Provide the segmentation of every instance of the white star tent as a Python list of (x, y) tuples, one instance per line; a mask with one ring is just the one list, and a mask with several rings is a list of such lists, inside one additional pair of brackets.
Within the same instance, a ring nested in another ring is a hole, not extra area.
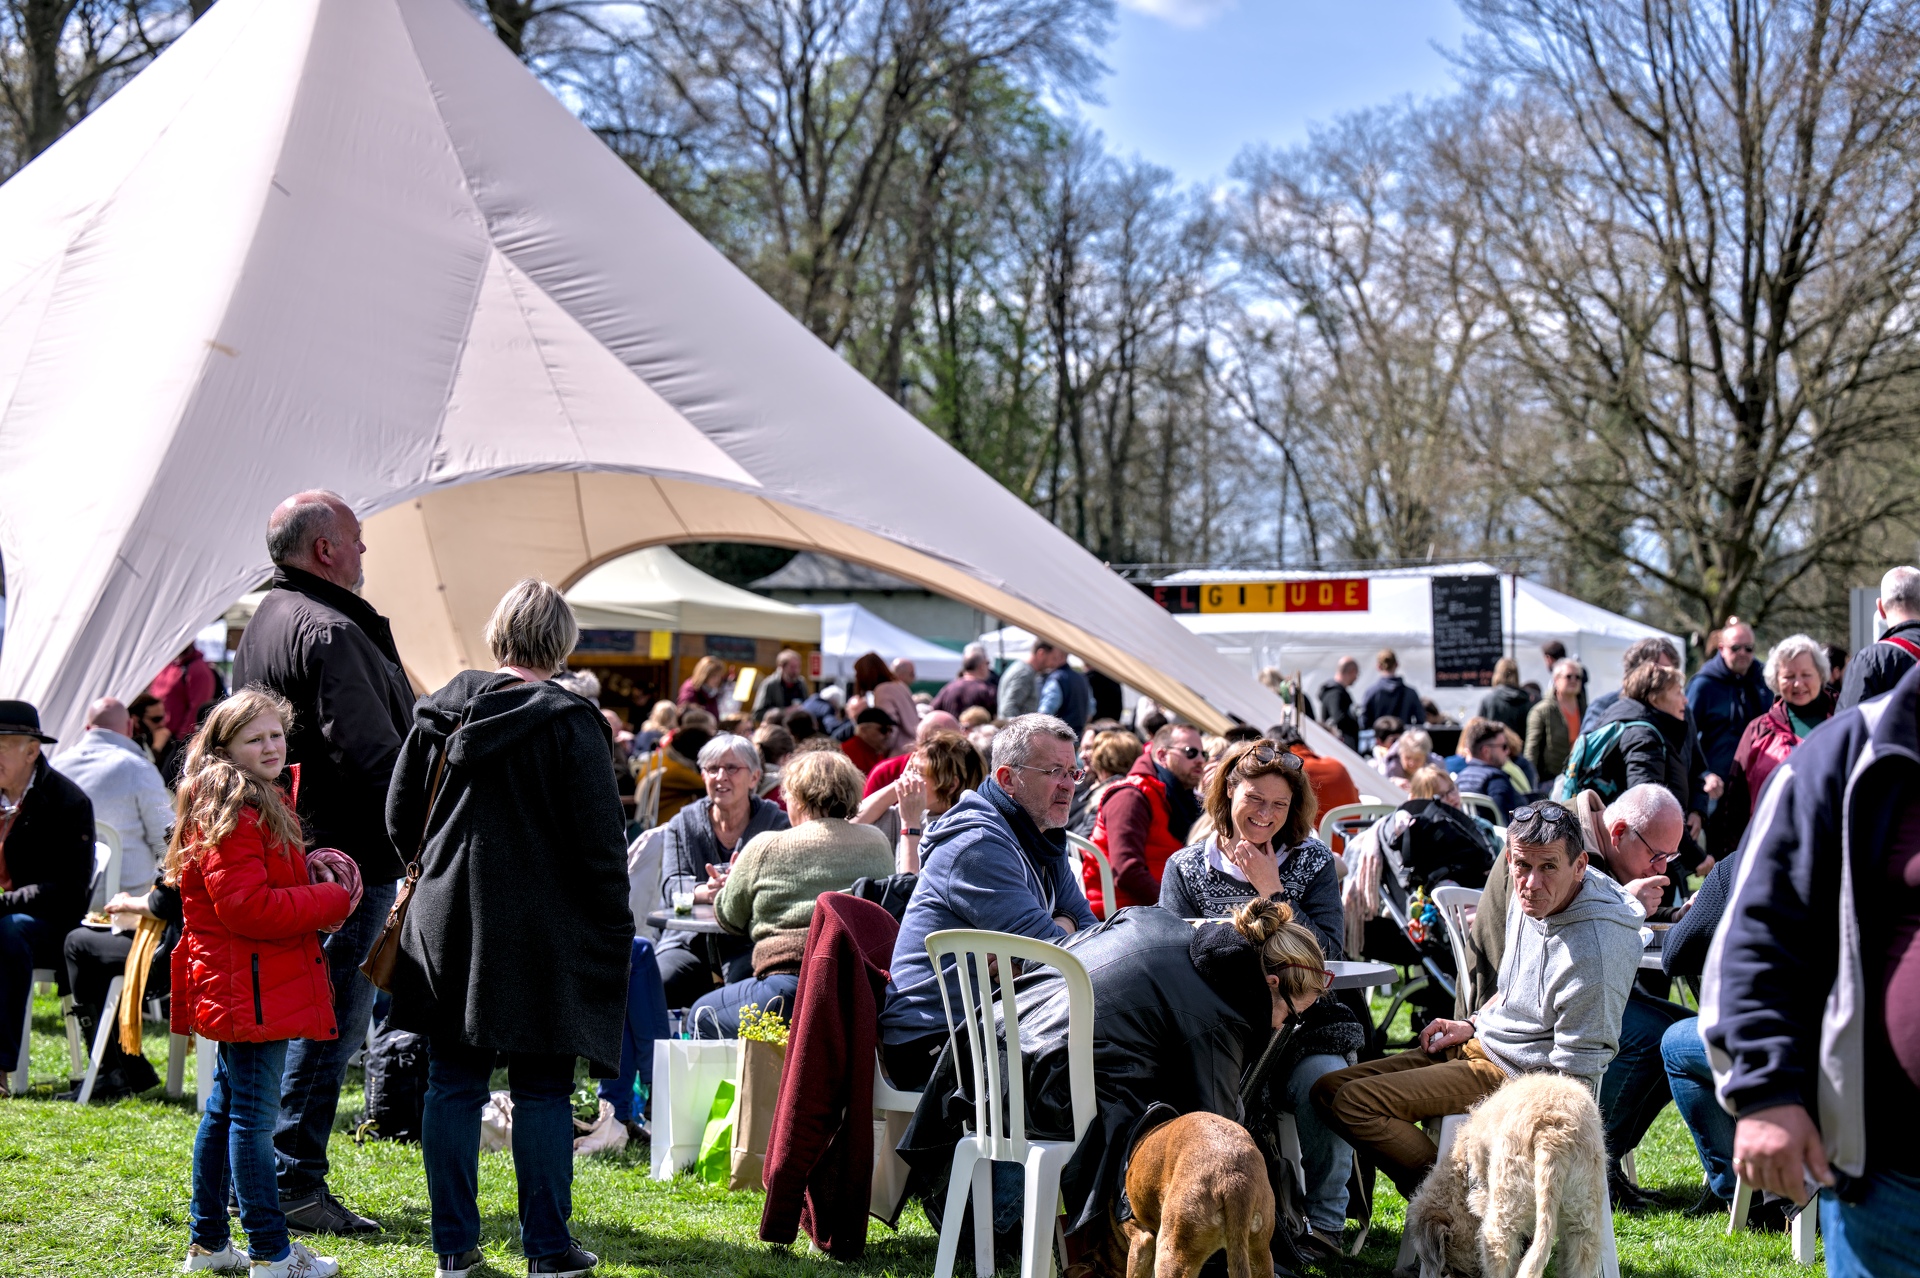
[(37, 701), (57, 732), (74, 733), (90, 697), (129, 693), (268, 572), (262, 533), (272, 507), (299, 488), (335, 488), (367, 519), (367, 597), (390, 616), (410, 674), (427, 687), (486, 659), (480, 628), (503, 589), (527, 574), (570, 585), (597, 564), (646, 545), (685, 540), (749, 540), (815, 550), (880, 567), (1046, 636), (1205, 725), (1273, 720), (1279, 702), (882, 395), (721, 257), (555, 100), (456, 0), (222, 0), (161, 59), (0, 190), (0, 538), (10, 595), (0, 694)]

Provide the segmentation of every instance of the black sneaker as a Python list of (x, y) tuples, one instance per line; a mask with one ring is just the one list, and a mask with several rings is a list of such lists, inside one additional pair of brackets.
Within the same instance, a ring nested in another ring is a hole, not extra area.
[(561, 1255), (528, 1261), (528, 1275), (551, 1275), (560, 1278), (578, 1278), (589, 1273), (598, 1262), (598, 1257), (574, 1243)]
[(378, 1234), (383, 1229), (378, 1221), (358, 1215), (339, 1201), (323, 1186), (311, 1194), (292, 1199), (282, 1196), (280, 1204), (289, 1230), (300, 1233), (336, 1235)]
[(435, 1278), (466, 1278), (472, 1270), (482, 1264), (484, 1259), (481, 1251), (476, 1248), (456, 1255), (441, 1254), (436, 1257)]
[(1339, 1240), (1314, 1230), (1310, 1230), (1294, 1238), (1295, 1247), (1302, 1259), (1309, 1265), (1318, 1267), (1337, 1262), (1346, 1257)]
[(1649, 1198), (1630, 1182), (1618, 1168), (1609, 1169), (1608, 1180), (1609, 1197), (1614, 1208), (1628, 1214), (1636, 1214), (1646, 1211), (1650, 1205)]
[(1730, 1212), (1731, 1204), (1730, 1200), (1721, 1198), (1709, 1188), (1705, 1188), (1693, 1205), (1686, 1210), (1684, 1214), (1693, 1217), (1710, 1217), (1716, 1215), (1725, 1215)]

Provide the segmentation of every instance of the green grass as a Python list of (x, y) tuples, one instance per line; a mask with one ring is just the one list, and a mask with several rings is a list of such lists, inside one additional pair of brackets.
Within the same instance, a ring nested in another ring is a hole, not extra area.
[[(52, 999), (37, 1000), (32, 1055), (35, 1091), (0, 1105), (0, 1278), (69, 1278), (174, 1273), (185, 1250), (190, 1147), (194, 1126), (191, 1058), (187, 1101), (167, 1101), (159, 1094), (85, 1109), (45, 1099), (65, 1070), (65, 1042)], [(842, 1265), (809, 1255), (805, 1238), (790, 1248), (771, 1247), (757, 1240), (761, 1195), (724, 1193), (683, 1178), (666, 1185), (648, 1179), (645, 1149), (579, 1163), (574, 1188), (574, 1232), (602, 1257), (600, 1275), (691, 1278), (772, 1278), (803, 1274), (926, 1275), (933, 1269), (935, 1240), (917, 1207), (906, 1210), (898, 1235), (872, 1221), (867, 1256), (860, 1264)], [(348, 1125), (362, 1104), (357, 1070), (350, 1079), (331, 1151), (333, 1188), (351, 1205), (382, 1220), (389, 1232), (372, 1242), (329, 1240), (325, 1252), (339, 1257), (348, 1276), (432, 1274), (426, 1190), (417, 1147), (376, 1142), (355, 1145)], [(1791, 1264), (1784, 1235), (1724, 1236), (1725, 1217), (1689, 1218), (1675, 1210), (1616, 1220), (1623, 1275), (1664, 1278), (1700, 1275), (1820, 1274)], [(1670, 1107), (1637, 1155), (1641, 1184), (1680, 1208), (1696, 1198), (1702, 1180), (1690, 1141)], [(483, 1246), (494, 1274), (525, 1273), (516, 1242), (514, 1185), (510, 1155), (481, 1155)], [(1397, 1245), (1404, 1204), (1382, 1179), (1370, 1242), (1364, 1254), (1328, 1272), (1338, 1275), (1388, 1275)], [(163, 1067), (167, 1040), (160, 1026), (148, 1025), (147, 1057)], [(959, 1270), (971, 1272), (965, 1245)]]

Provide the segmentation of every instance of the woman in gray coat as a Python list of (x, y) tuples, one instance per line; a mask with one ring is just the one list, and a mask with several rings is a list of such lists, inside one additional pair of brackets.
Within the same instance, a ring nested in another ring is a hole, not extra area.
[(578, 629), (570, 609), (554, 586), (530, 578), (507, 592), (487, 626), (487, 638), (499, 669), (463, 672), (418, 704), (387, 795), (387, 824), (395, 846), (410, 854), (425, 839), (418, 882), (401, 933), (390, 1024), (428, 1037), (429, 1079), (421, 1134), (438, 1276), (460, 1278), (480, 1263), (477, 1184), (480, 1117), (496, 1062), (505, 1061), (514, 1104), (513, 1143), (524, 1249), (531, 1274), (584, 1274), (597, 1262), (569, 1236), (572, 1149), (571, 1098), (576, 1058), (585, 1057), (598, 1075), (613, 1076), (619, 1063), (634, 924), (627, 905), (624, 817), (613, 777), (609, 729), (591, 703), (549, 681), (576, 644)]

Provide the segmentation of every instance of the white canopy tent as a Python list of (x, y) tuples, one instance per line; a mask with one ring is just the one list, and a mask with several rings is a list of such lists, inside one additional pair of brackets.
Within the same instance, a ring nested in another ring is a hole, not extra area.
[(818, 644), (822, 621), (812, 613), (753, 593), (710, 577), (663, 545), (624, 555), (590, 571), (565, 593), (582, 629), (657, 630), (696, 634), (716, 634)]
[(1486, 688), (1435, 688), (1430, 579), (1435, 576), (1498, 575), (1504, 632), (1523, 679), (1547, 687), (1551, 678), (1540, 648), (1549, 640), (1559, 640), (1588, 669), (1590, 697), (1619, 687), (1622, 676), (1621, 659), (1627, 647), (1644, 637), (1664, 637), (1685, 653), (1679, 638), (1534, 582), (1477, 562), (1426, 568), (1340, 574), (1189, 571), (1166, 579), (1162, 585), (1194, 585), (1283, 578), (1289, 581), (1364, 575), (1369, 581), (1367, 612), (1188, 613), (1177, 618), (1185, 627), (1214, 644), (1220, 654), (1251, 674), (1271, 665), (1288, 674), (1299, 671), (1310, 692), (1331, 679), (1339, 657), (1351, 654), (1360, 660), (1362, 672), (1355, 695), (1373, 683), (1373, 657), (1380, 648), (1394, 649), (1402, 677), (1455, 718), (1476, 711)]
[[(536, 81), (457, 0), (222, 0), (149, 69), (0, 189), (0, 536), (10, 599), (0, 694), (36, 701), (57, 734), (72, 733), (93, 696), (126, 695), (267, 573), (262, 531), (276, 502), (304, 487), (337, 489), (366, 520), (366, 596), (389, 615), (411, 676), (428, 687), (486, 659), (481, 627), (504, 588), (530, 574), (570, 586), (596, 565), (644, 546), (687, 540), (742, 540), (812, 549), (882, 568), (1054, 639), (1110, 674), (1207, 725), (1272, 719), (1278, 702), (875, 389), (706, 244)], [(872, 474), (929, 476), (928, 485), (870, 483)]]
[(943, 682), (959, 675), (961, 655), (892, 624), (857, 603), (805, 604), (799, 606), (819, 619), (824, 675), (830, 679), (851, 679), (856, 659), (868, 652), (876, 652), (890, 664), (903, 657), (913, 662), (918, 680)]

